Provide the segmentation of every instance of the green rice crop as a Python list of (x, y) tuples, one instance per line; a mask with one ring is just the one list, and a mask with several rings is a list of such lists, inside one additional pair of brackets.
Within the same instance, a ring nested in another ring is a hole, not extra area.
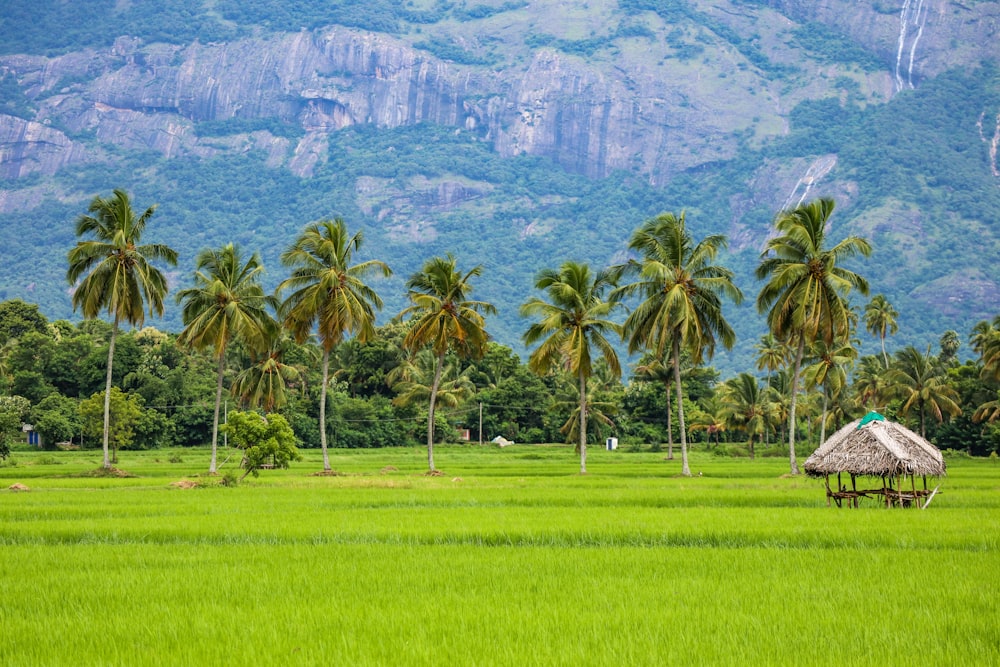
[[(32, 453), (18, 453), (18, 467), (0, 469), (0, 489), (21, 481), (31, 492), (0, 491), (0, 665), (156, 664), (581, 664), (881, 664), (885, 663), (996, 664), (1000, 661), (1000, 465), (988, 460), (955, 460), (928, 510), (826, 508), (822, 481), (783, 475), (787, 464), (780, 460), (746, 461), (693, 454), (694, 478), (679, 477), (679, 464), (658, 454), (595, 451), (580, 477), (571, 449), (563, 447), (513, 448), (444, 447), (439, 454), (445, 477), (425, 477), (422, 450), (333, 451), (338, 477), (311, 476), (321, 466), (314, 451), (287, 471), (269, 471), (232, 489), (203, 476), (206, 452), (188, 449), (178, 464), (166, 452), (122, 453), (130, 478), (86, 478), (99, 460), (91, 453), (56, 453), (61, 465), (35, 464)], [(201, 481), (205, 486), (184, 491), (169, 486), (181, 478)]]

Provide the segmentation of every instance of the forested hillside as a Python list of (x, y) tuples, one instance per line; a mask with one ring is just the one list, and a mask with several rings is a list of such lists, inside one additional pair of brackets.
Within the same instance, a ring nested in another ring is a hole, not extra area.
[[(0, 299), (24, 298), (54, 318), (71, 316), (65, 257), (74, 240), (73, 222), (93, 196), (124, 187), (139, 206), (159, 205), (149, 234), (174, 246), (182, 259), (170, 278), (175, 289), (187, 285), (197, 251), (232, 241), (262, 253), (271, 287), (284, 278), (277, 257), (307, 222), (339, 215), (367, 234), (366, 251), (392, 266), (396, 276), (376, 286), (386, 300), (385, 320), (403, 307), (404, 281), (427, 258), (448, 252), (485, 269), (475, 295), (499, 307), (489, 324), (495, 338), (517, 349), (526, 324), (517, 315), (538, 270), (572, 258), (603, 266), (624, 259), (628, 236), (642, 221), (662, 211), (684, 211), (695, 234), (726, 233), (731, 247), (724, 258), (744, 292), (753, 296), (761, 287), (752, 276), (777, 211), (821, 194), (837, 200), (831, 237), (861, 234), (875, 246), (871, 259), (852, 265), (898, 308), (900, 329), (890, 346), (935, 343), (945, 330), (965, 331), (1000, 312), (1000, 172), (997, 168), (1000, 102), (995, 3), (906, 2), (606, 0), (568, 7), (556, 2), (174, 2), (166, 0), (60, 2), (11, 0), (0, 15), (0, 245)], [(764, 325), (750, 300), (728, 313), (738, 333), (737, 351), (714, 362), (725, 371), (745, 370)], [(163, 328), (179, 330), (179, 313), (170, 298)]]

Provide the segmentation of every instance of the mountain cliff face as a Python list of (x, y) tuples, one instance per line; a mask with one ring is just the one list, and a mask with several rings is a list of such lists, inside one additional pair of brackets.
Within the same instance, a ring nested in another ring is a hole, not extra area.
[[(852, 229), (900, 233), (890, 221), (926, 217), (903, 202), (872, 201), (836, 147), (803, 142), (777, 152), (766, 147), (793, 136), (796, 110), (823, 99), (861, 110), (879, 108), (949, 71), (1000, 62), (1000, 3), (936, 0), (714, 0), (594, 0), (584, 3), (539, 0), (531, 3), (485, 1), (472, 7), (420, 2), (434, 9), (390, 34), (332, 25), (281, 33), (252, 26), (231, 40), (164, 43), (120, 34), (109, 47), (79, 49), (59, 55), (0, 55), (4, 96), (0, 110), (0, 177), (11, 186), (0, 190), (0, 213), (24, 214), (47, 198), (80, 203), (95, 193), (58, 178), (69, 170), (112, 164), (123, 154), (149, 151), (165, 160), (189, 161), (252, 153), (265, 155), (266, 165), (305, 180), (316, 176), (333, 159), (340, 133), (347, 128), (404, 128), (428, 124), (468, 134), (502, 157), (534, 156), (595, 180), (625, 171), (665, 193), (721, 178), (719, 210), (702, 211), (721, 221), (735, 251), (759, 249), (767, 220), (776, 210), (820, 194), (834, 195), (850, 215)], [(446, 178), (392, 179), (369, 173), (353, 176), (354, 204), (374, 224), (401, 242), (424, 242), (437, 238), (443, 213), (489, 214), (483, 202), (499, 193), (498, 184), (458, 172)], [(1000, 188), (996, 154), (1000, 138), (1000, 107), (987, 100), (966, 112), (980, 139), (967, 149), (985, 152), (980, 168)], [(522, 240), (557, 232), (567, 221), (549, 214), (553, 200), (536, 197), (506, 219)], [(967, 301), (977, 314), (1000, 308), (997, 267), (983, 266), (969, 283)], [(924, 304), (933, 298), (930, 286), (900, 284), (895, 288)], [(996, 251), (996, 219), (984, 225), (987, 257)], [(737, 189), (718, 165), (741, 163)], [(956, 279), (938, 271), (932, 278), (953, 287)], [(926, 250), (913, 256), (928, 262)]]

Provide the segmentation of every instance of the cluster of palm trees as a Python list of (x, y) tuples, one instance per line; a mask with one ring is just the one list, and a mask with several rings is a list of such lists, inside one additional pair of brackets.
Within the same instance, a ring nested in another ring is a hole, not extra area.
[[(682, 360), (695, 366), (712, 358), (718, 344), (731, 349), (736, 336), (722, 313), (723, 300), (738, 304), (744, 298), (729, 269), (715, 262), (728, 241), (720, 234), (696, 240), (687, 229), (685, 216), (665, 213), (642, 224), (629, 239), (632, 260), (598, 271), (574, 261), (540, 271), (535, 285), (542, 295), (529, 297), (520, 312), (533, 321), (522, 338), (530, 348), (529, 368), (542, 375), (561, 369), (576, 379), (579, 402), (565, 428), (578, 434), (581, 472), (586, 472), (588, 382), (598, 367), (617, 378), (622, 373), (614, 342), (625, 341), (630, 353), (645, 353), (637, 374), (664, 383), (675, 390), (683, 475), (690, 475), (681, 384)], [(210, 472), (216, 472), (219, 417), (227, 350), (234, 342), (248, 352), (251, 364), (238, 375), (233, 388), (251, 404), (270, 409), (295, 370), (280, 363), (280, 332), (287, 331), (300, 343), (316, 335), (322, 352), (322, 391), (319, 407), (324, 470), (330, 471), (326, 432), (326, 407), (331, 353), (350, 336), (362, 343), (371, 338), (382, 301), (366, 279), (374, 275), (390, 276), (390, 268), (376, 259), (353, 263), (364, 236), (349, 233), (343, 219), (311, 223), (280, 257), (291, 272), (272, 295), (263, 291), (259, 255), (244, 256), (233, 243), (198, 254), (193, 286), (177, 293), (185, 325), (178, 342), (193, 349), (210, 349), (218, 363)], [(868, 282), (842, 265), (845, 259), (872, 252), (867, 240), (852, 235), (831, 246), (826, 235), (834, 201), (818, 199), (779, 214), (756, 273), (763, 284), (755, 304), (767, 320), (770, 333), (761, 340), (758, 370), (767, 370), (768, 382), (764, 386), (748, 372), (724, 383), (719, 400), (727, 423), (748, 434), (752, 454), (754, 437), (767, 436), (778, 412), (787, 429), (791, 473), (798, 473), (795, 451), (797, 397), (800, 385), (821, 390), (823, 409), (822, 428), (847, 382), (847, 369), (856, 357), (852, 337), (858, 318), (847, 300), (852, 291), (868, 294)], [(106, 311), (113, 322), (106, 391), (110, 395), (114, 337), (121, 324), (142, 325), (145, 312), (162, 314), (167, 281), (152, 261), (176, 262), (176, 254), (163, 245), (139, 245), (153, 206), (137, 217), (125, 192), (117, 189), (110, 199), (96, 197), (77, 224), (77, 234), (97, 237), (79, 242), (69, 253), (68, 281), (74, 286), (73, 303), (87, 319)], [(496, 312), (492, 304), (471, 299), (472, 281), (481, 275), (481, 266), (462, 272), (451, 254), (427, 261), (406, 283), (410, 305), (399, 314), (408, 323), (403, 345), (411, 360), (393, 373), (407, 397), (425, 396), (428, 401), (427, 445), (429, 470), (434, 471), (434, 422), (439, 394), (447, 401), (453, 392), (441, 389), (448, 358), (481, 358), (489, 338), (483, 317)], [(911, 388), (903, 407), (936, 416), (955, 411), (954, 401), (916, 357), (899, 358), (891, 368), (883, 339), (895, 331), (895, 312), (880, 294), (870, 301), (863, 317), (867, 329), (882, 338), (884, 363), (867, 398), (884, 397), (884, 385)], [(998, 337), (993, 329), (980, 332), (979, 344), (996, 374)], [(773, 373), (787, 367), (786, 408), (771, 398)], [(105, 467), (109, 467), (106, 400), (104, 441)], [(612, 318), (619, 309), (626, 315), (620, 324)]]

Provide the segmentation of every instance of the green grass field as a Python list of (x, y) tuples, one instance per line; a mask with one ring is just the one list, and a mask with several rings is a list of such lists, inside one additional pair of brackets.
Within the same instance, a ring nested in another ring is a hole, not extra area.
[[(821, 481), (784, 476), (784, 459), (740, 460), (692, 454), (693, 479), (678, 477), (680, 465), (661, 454), (590, 451), (587, 476), (577, 475), (578, 461), (569, 447), (518, 446), (509, 448), (444, 447), (436, 453), (445, 477), (424, 477), (425, 453), (417, 448), (331, 452), (339, 477), (312, 476), (322, 466), (315, 450), (287, 471), (267, 471), (231, 489), (200, 475), (209, 461), (206, 450), (122, 452), (120, 467), (137, 476), (122, 479), (80, 476), (100, 465), (95, 452), (15, 453), (16, 466), (0, 467), (0, 665), (290, 664), (399, 665), (909, 664), (991, 665), (1000, 663), (1000, 463), (956, 458), (928, 510), (827, 509)], [(205, 485), (184, 491), (169, 484), (191, 478)], [(15, 481), (31, 488), (27, 493), (6, 490)]]

